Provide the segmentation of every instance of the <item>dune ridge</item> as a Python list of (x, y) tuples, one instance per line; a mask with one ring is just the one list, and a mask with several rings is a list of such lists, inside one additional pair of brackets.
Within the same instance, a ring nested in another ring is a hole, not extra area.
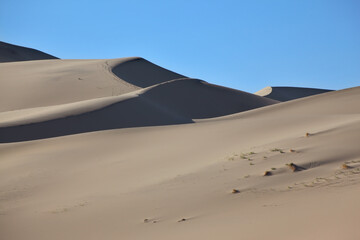
[(144, 88), (161, 83), (176, 79), (185, 78), (186, 77), (177, 73), (170, 71), (152, 63), (142, 58), (135, 57), (129, 60), (115, 65), (110, 69), (117, 77), (129, 83), (138, 87)]
[(68, 104), (13, 111), (0, 113), (0, 142), (22, 141), (95, 131), (121, 128), (190, 123), (198, 119), (212, 118), (236, 113), (277, 103), (276, 101), (260, 97), (247, 93), (210, 84), (200, 80), (186, 78), (173, 80), (140, 90), (118, 96), (101, 98)]

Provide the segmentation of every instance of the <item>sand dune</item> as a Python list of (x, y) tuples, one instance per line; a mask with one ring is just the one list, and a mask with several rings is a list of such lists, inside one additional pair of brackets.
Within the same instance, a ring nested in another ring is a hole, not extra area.
[[(183, 76), (167, 70), (138, 57), (125, 58), (106, 60), (52, 60), (6, 63), (0, 64), (0, 70), (1, 74), (0, 83), (0, 111), (9, 111), (27, 108), (39, 107), (62, 104), (91, 99), (119, 95), (134, 91), (178, 78), (185, 78)], [(138, 84), (142, 82), (145, 84)]]
[(314, 95), (320, 94), (331, 91), (333, 90), (321, 89), (312, 88), (290, 87), (264, 87), (266, 88), (262, 89), (255, 93), (255, 95), (257, 95), (280, 101), (288, 101), (296, 99)]
[[(360, 180), (357, 169), (360, 165), (358, 142), (360, 121), (359, 97), (360, 87), (277, 104), (237, 114), (222, 120), (170, 126), (112, 130), (81, 134), (44, 140), (0, 145), (2, 156), (0, 182), (2, 204), (0, 222), (4, 229), (2, 233), (6, 238), (21, 239), (25, 237), (29, 239), (49, 238), (62, 239), (75, 236), (79, 239), (96, 239), (101, 236), (111, 239), (121, 238), (132, 239), (154, 238), (161, 239), (191, 237), (213, 239), (242, 237), (248, 239), (268, 238), (273, 239), (338, 239), (355, 239), (360, 236), (355, 231), (359, 208), (357, 203), (360, 199), (358, 187)], [(284, 164), (293, 162), (307, 170), (294, 173)], [(340, 169), (343, 163), (353, 166), (348, 170)], [(269, 177), (262, 176), (267, 169), (274, 174)], [(232, 195), (231, 189), (239, 189), (240, 193)], [(252, 161), (241, 158), (243, 154)], [(303, 229), (293, 237), (297, 229)], [(309, 137), (305, 137), (306, 132), (312, 133)], [(16, 231), (20, 226), (24, 231)], [(354, 103), (353, 107), (343, 108)], [(98, 221), (100, 211), (102, 220)], [(284, 153), (272, 149), (281, 149)], [(293, 154), (289, 149), (297, 150)], [(150, 219), (148, 224), (144, 219)], [(184, 218), (184, 222), (177, 222)]]
[(0, 215), (0, 239), (87, 239), (323, 239), (359, 239), (360, 235), (357, 231), (360, 195), (360, 87), (322, 93), (294, 88), (274, 88), (281, 102), (269, 98), (210, 84), (203, 81), (182, 76), (139, 58), (122, 58), (109, 60), (52, 60), (0, 63)]
[(86, 101), (54, 106), (20, 110), (0, 113), (0, 142), (7, 142), (31, 140), (80, 133), (104, 130), (121, 128), (190, 123), (197, 119), (212, 118), (240, 112), (273, 104), (278, 102), (251, 94), (210, 84), (196, 79), (178, 79), (141, 90), (115, 97), (100, 98)]
[(114, 74), (121, 79), (129, 83), (138, 87), (144, 88), (168, 81), (181, 78), (185, 78), (185, 76), (178, 74), (163, 68), (152, 63), (144, 59), (140, 58), (134, 58), (127, 61), (116, 65), (111, 69)]
[(57, 59), (57, 58), (53, 56), (43, 52), (33, 49), (14, 45), (3, 42), (0, 41), (0, 63), (3, 62), (25, 61), (34, 60), (53, 59)]
[(198, 119), (211, 118), (232, 114), (258, 108), (277, 103), (278, 101), (271, 100), (248, 93), (237, 90), (214, 85), (201, 80), (193, 79), (180, 79), (157, 85), (151, 88), (147, 91), (143, 92), (142, 96), (156, 103), (160, 106), (164, 106), (166, 109), (175, 111), (179, 114), (194, 120)]
[(111, 71), (112, 67), (133, 58), (122, 58), (124, 59), (104, 60), (51, 60), (5, 63), (0, 64), (0, 70), (1, 74), (0, 83), (2, 87), (0, 89), (0, 111), (8, 111), (29, 108), (48, 106), (62, 104), (91, 99), (118, 95), (138, 90), (139, 88), (124, 81), (115, 76)]
[[(106, 60), (45, 60), (40, 62), (35, 61), (8, 63), (0, 64), (0, 70), (2, 78), (0, 80), (0, 111), (7, 111), (61, 104), (104, 97), (115, 96), (138, 90), (142, 88), (131, 83), (139, 81), (150, 82), (154, 85), (162, 82), (166, 80), (171, 80), (182, 76), (157, 66), (143, 59), (135, 57)], [(133, 62), (139, 66), (137, 73), (133, 73)], [(150, 73), (152, 73), (161, 78), (156, 82)], [(124, 75), (124, 71), (128, 68), (129, 75)]]

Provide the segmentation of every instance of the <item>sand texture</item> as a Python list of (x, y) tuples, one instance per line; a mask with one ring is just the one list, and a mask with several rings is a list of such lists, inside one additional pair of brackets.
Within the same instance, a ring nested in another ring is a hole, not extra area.
[(71, 239), (275, 239), (360, 239), (360, 234), (357, 228), (360, 218), (360, 87), (334, 91), (312, 92), (302, 88), (277, 88), (285, 98), (279, 98), (266, 94), (253, 94), (212, 84), (175, 73), (137, 57), (103, 60), (48, 60), (0, 63), (0, 239), (8, 240)]

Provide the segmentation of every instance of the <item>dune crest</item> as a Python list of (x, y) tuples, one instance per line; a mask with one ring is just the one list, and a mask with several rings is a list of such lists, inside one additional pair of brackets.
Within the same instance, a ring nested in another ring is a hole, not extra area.
[(186, 78), (186, 77), (177, 73), (168, 70), (150, 62), (142, 58), (134, 57), (113, 66), (111, 70), (116, 76), (125, 81), (129, 83), (138, 87), (144, 88), (172, 80), (182, 78)]
[(210, 84), (200, 80), (184, 78), (170, 81), (147, 88), (118, 96), (101, 98), (74, 103), (6, 112), (0, 113), (0, 142), (8, 142), (30, 140), (104, 130), (134, 127), (155, 126), (186, 123), (191, 123), (198, 119), (202, 119), (218, 117), (236, 113), (277, 103), (278, 102), (251, 94)]

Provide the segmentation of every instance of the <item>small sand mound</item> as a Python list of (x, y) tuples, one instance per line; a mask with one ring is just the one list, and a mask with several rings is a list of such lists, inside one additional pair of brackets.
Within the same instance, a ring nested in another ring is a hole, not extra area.
[(342, 164), (342, 169), (350, 169), (352, 167), (346, 164)]
[(271, 176), (272, 174), (272, 172), (270, 171), (265, 171), (264, 175), (262, 176)]
[(299, 165), (293, 164), (295, 163), (291, 163), (286, 165), (294, 172), (298, 171), (303, 170), (303, 168), (298, 166)]
[(233, 189), (231, 193), (234, 194), (240, 193), (240, 190), (236, 189)]

